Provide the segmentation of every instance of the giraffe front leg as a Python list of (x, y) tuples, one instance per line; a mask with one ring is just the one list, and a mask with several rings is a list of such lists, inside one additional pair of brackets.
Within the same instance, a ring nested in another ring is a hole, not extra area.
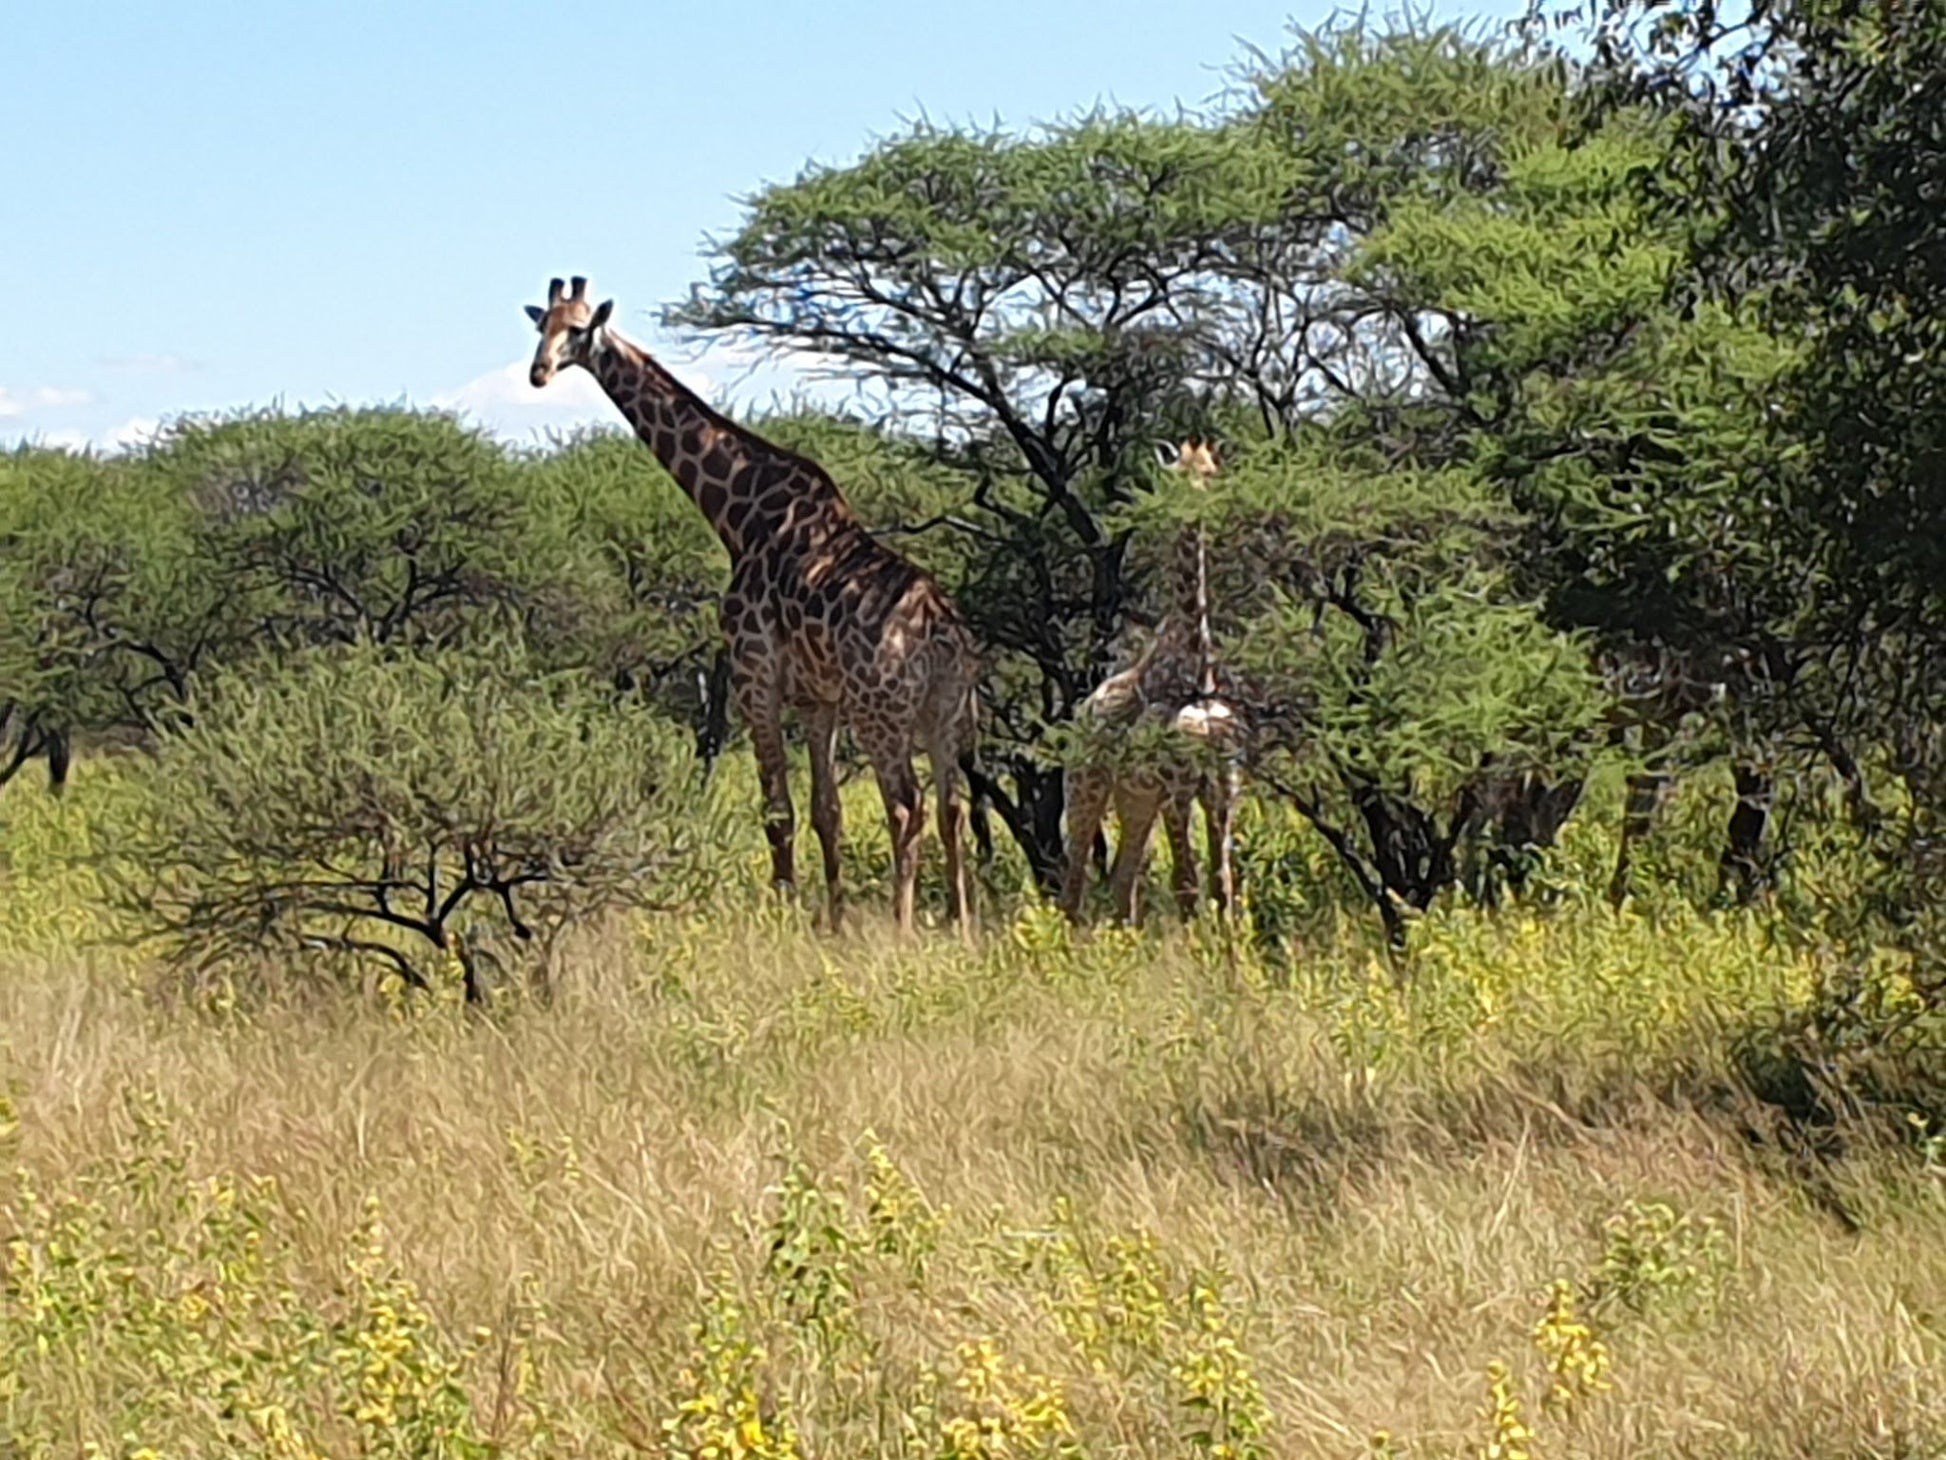
[(1234, 860), (1234, 830), (1236, 805), (1240, 795), (1240, 778), (1235, 765), (1227, 765), (1212, 774), (1204, 793), (1208, 841), (1210, 893), (1221, 915), (1227, 918), (1234, 912), (1236, 899)]
[(1631, 889), (1632, 857), (1638, 843), (1647, 837), (1653, 825), (1653, 819), (1668, 779), (1664, 773), (1650, 771), (1630, 774), (1626, 782), (1625, 805), (1616, 863), (1608, 889), (1610, 904), (1619, 908), (1627, 899)]
[(841, 930), (843, 912), (841, 855), (842, 841), (842, 813), (835, 764), (835, 746), (839, 723), (836, 706), (818, 706), (805, 713), (810, 754), (813, 824), (821, 846), (826, 885), (829, 924), (833, 932)]

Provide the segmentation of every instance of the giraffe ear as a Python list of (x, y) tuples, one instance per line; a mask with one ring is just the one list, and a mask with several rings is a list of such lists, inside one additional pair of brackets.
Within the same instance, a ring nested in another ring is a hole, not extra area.
[(1174, 467), (1180, 459), (1181, 453), (1180, 448), (1174, 443), (1166, 441), (1160, 441), (1155, 444), (1155, 452), (1158, 462), (1165, 467)]
[(541, 306), (525, 305), (525, 311), (532, 322), (538, 326), (545, 320), (546, 312)]
[(601, 303), (594, 312), (589, 327), (590, 331), (600, 328), (606, 324), (612, 312), (613, 304), (612, 299)]

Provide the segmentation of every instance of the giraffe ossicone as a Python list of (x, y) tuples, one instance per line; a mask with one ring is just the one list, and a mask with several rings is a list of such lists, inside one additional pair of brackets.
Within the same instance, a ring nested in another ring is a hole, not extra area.
[(968, 626), (946, 593), (928, 574), (870, 534), (825, 469), (712, 409), (640, 346), (610, 327), (612, 300), (591, 307), (584, 275), (551, 280), (546, 307), (526, 307), (541, 336), (529, 374), (537, 388), (567, 367), (587, 368), (641, 439), (709, 521), (729, 554), (733, 571), (721, 608), (735, 700), (749, 728), (759, 766), (775, 885), (795, 888), (794, 821), (782, 724), (786, 709), (802, 718), (810, 750), (813, 824), (821, 844), (832, 925), (842, 921), (841, 816), (835, 760), (837, 733), (848, 727), (875, 772), (891, 832), (896, 920), (904, 930), (914, 927), (918, 850), (926, 813), (913, 757), (922, 751), (932, 763), (951, 912), (963, 935), (971, 930), (971, 894), (960, 838), (966, 819), (963, 770), (973, 754), (981, 657)]

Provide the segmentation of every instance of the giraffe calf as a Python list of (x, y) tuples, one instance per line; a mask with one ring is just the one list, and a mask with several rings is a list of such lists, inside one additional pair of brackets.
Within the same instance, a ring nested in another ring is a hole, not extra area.
[[(1079, 918), (1090, 852), (1112, 802), (1123, 830), (1107, 880), (1117, 915), (1132, 922), (1154, 823), (1160, 816), (1171, 847), (1175, 898), (1183, 917), (1193, 916), (1202, 896), (1190, 831), (1195, 804), (1202, 803), (1207, 822), (1211, 896), (1226, 916), (1235, 902), (1231, 850), (1243, 725), (1233, 705), (1219, 693), (1217, 660), (1211, 631), (1206, 540), (1200, 524), (1183, 529), (1174, 547), (1171, 606), (1148, 649), (1129, 667), (1103, 681), (1080, 706), (1076, 719), (1098, 739), (1098, 749), (1069, 771), (1067, 783), (1067, 850), (1060, 901), (1070, 918)], [(1165, 464), (1185, 474), (1192, 486), (1205, 490), (1220, 468), (1212, 445), (1191, 440), (1161, 453)]]

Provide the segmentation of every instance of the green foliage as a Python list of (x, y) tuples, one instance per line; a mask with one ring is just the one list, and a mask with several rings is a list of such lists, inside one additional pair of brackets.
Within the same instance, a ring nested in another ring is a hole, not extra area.
[(762, 1232), (767, 1254), (764, 1271), (783, 1319), (816, 1334), (821, 1348), (827, 1354), (851, 1334), (857, 1297), (851, 1256), (860, 1239), (853, 1231), (848, 1203), (842, 1193), (826, 1190), (803, 1162), (793, 1160), (771, 1192), (777, 1210)]
[(1614, 339), (1660, 305), (1682, 257), (1675, 243), (1645, 225), (1636, 179), (1653, 172), (1663, 151), (1655, 137), (1618, 126), (1573, 146), (1559, 134), (1506, 157), (1494, 187), (1456, 196), (1409, 195), (1396, 203), (1362, 248), (1353, 275), (1375, 291), (1484, 327), (1460, 346), (1465, 368), (1491, 382), (1517, 384), (1535, 368), (1599, 359)]
[(543, 958), (563, 930), (612, 908), (680, 901), (703, 890), (719, 848), (718, 819), (673, 731), (641, 713), (618, 712), (572, 675), (538, 679), (509, 651), (427, 657), (367, 645), (295, 657), (273, 671), (223, 672), (193, 702), (196, 722), (168, 738), (144, 779), (148, 796), (120, 832), (112, 861), (124, 904), (176, 963), (201, 969), (263, 968), (265, 959), (349, 961), (390, 971), (414, 989), (433, 987), (446, 960), (458, 961), (469, 1000), (484, 996), (485, 963)]
[(1253, 769), (1322, 831), (1396, 934), (1404, 909), (1423, 908), (1461, 876), (1460, 854), (1472, 841), (1494, 835), (1489, 797), (1530, 774), (1558, 781), (1582, 775), (1599, 740), (1608, 701), (1585, 644), (1547, 625), (1538, 605), (1522, 597), (1505, 562), (1520, 519), (1490, 481), (1467, 466), (1392, 465), (1362, 441), (1363, 420), (1352, 419), (1236, 452), (1208, 491), (1166, 482), (1126, 514), (1141, 535), (1167, 539), (1192, 526), (1231, 549), (1212, 558), (1214, 594), (1223, 604), (1219, 638), (1254, 727)]
[(197, 513), (166, 484), (133, 463), (25, 448), (0, 461), (0, 699), (17, 702), (55, 728), (150, 728), (181, 698), (195, 670), (236, 641), (244, 620), (221, 574), (213, 571)]
[(48, 956), (110, 940), (118, 930), (102, 875), (102, 856), (129, 800), (140, 795), (116, 762), (85, 760), (67, 794), (62, 797), (18, 796), (7, 801), (0, 822), (0, 951)]
[(1728, 1238), (1716, 1218), (1692, 1218), (1664, 1202), (1630, 1202), (1603, 1224), (1604, 1250), (1590, 1285), (1590, 1299), (1598, 1310), (1615, 1305), (1639, 1315), (1656, 1306), (1681, 1307), (1710, 1304), (1716, 1300), (1730, 1265)]
[(1333, 185), (1340, 216), (1362, 230), (1404, 202), (1460, 198), (1492, 179), (1510, 156), (1554, 137), (1566, 112), (1565, 71), (1556, 61), (1507, 47), (1467, 26), (1416, 23), (1409, 18), (1389, 28), (1372, 27), (1361, 17), (1339, 18), (1314, 31), (1297, 31), (1292, 46), (1245, 71), (1255, 96), (1245, 118), (1270, 137), (1311, 196), (1327, 196), (1322, 182)]
[(527, 576), (547, 573), (546, 544), (522, 535), (515, 472), (505, 453), (483, 434), (445, 415), (397, 409), (337, 409), (288, 414), (256, 410), (225, 418), (179, 421), (148, 447), (137, 467), (158, 483), (158, 495), (196, 510), (209, 536), (210, 567), (226, 590), (248, 603), (249, 629), (295, 645), (351, 642), (450, 643), (466, 634), (466, 619), (509, 604)]
[[(1937, 910), (1946, 864), (1937, 851), (1946, 772), (1938, 726), (1946, 698), (1942, 536), (1942, 318), (1946, 289), (1938, 192), (1946, 172), (1946, 106), (1934, 81), (1946, 65), (1946, 22), (1937, 6), (1788, 0), (1732, 18), (1704, 0), (1610, 0), (1573, 11), (1596, 41), (1585, 108), (1597, 127), (1621, 108), (1653, 107), (1672, 120), (1663, 184), (1644, 195), (1658, 226), (1683, 247), (1685, 276), (1668, 307), (1687, 321), (1729, 320), (1770, 357), (1761, 398), (1736, 401), (1721, 419), (1683, 422), (1713, 452), (1728, 438), (1747, 442), (1728, 478), (1742, 488), (1735, 532), (1763, 543), (1734, 566), (1768, 592), (1743, 593), (1766, 677), (1779, 683), (1793, 736), (1827, 758), (1847, 783), (1849, 811), (1882, 859), (1869, 895), (1851, 901), (1858, 982), (1870, 986), (1874, 945), (1893, 939), (1916, 954), (1920, 1005), (1877, 1026), (1887, 1066), (1927, 1059), (1908, 1037), (1915, 1023), (1937, 1022), (1946, 993)], [(1869, 1026), (1851, 989), (1837, 989), (1816, 1038), (1830, 1050), (1856, 1044)], [(1886, 1068), (1867, 1084), (1905, 1079)]]
[(820, 166), (757, 195), (711, 278), (674, 317), (681, 323), (826, 357), (861, 381), (866, 406), (875, 406), (960, 482), (942, 536), (960, 538), (967, 571), (949, 576), (975, 628), (999, 654), (991, 684), (989, 754), (1007, 764), (1013, 783), (996, 804), (1044, 882), (1059, 863), (1060, 779), (1035, 750), (1044, 729), (1067, 718), (1104, 670), (1133, 598), (1123, 570), (1128, 538), (1103, 515), (1136, 491), (1152, 440), (1198, 418), (1185, 383), (1197, 368), (1196, 320), (1216, 320), (1228, 306), (1220, 260), (1254, 228), (1271, 227), (1294, 180), (1276, 152), (1241, 131), (1103, 112), (1022, 134), (917, 126), (844, 167)]
[[(883, 406), (899, 424), (925, 419), (935, 459), (962, 471), (970, 487), (946, 525), (964, 540), (969, 562), (959, 586), (974, 624), (998, 650), (990, 719), (1015, 781), (999, 808), (1043, 877), (1058, 857), (1059, 792), (1040, 743), (1098, 682), (1131, 626), (1157, 617), (1163, 536), (1142, 531), (1157, 492), (1148, 446), (1221, 419), (1253, 436), (1284, 437), (1325, 404), (1342, 436), (1440, 433), (1436, 410), (1403, 434), (1392, 422), (1424, 384), (1467, 399), (1446, 364), (1452, 330), (1386, 280), (1382, 257), (1360, 262), (1359, 243), (1395, 214), (1417, 228), (1437, 209), (1506, 186), (1575, 197), (1531, 152), (1560, 137), (1568, 110), (1562, 68), (1447, 28), (1412, 27), (1387, 35), (1346, 23), (1309, 36), (1248, 74), (1253, 94), (1234, 115), (1167, 120), (1103, 112), (1023, 133), (914, 128), (845, 167), (820, 166), (758, 195), (710, 280), (674, 318), (780, 347), (817, 352), (888, 384)], [(1308, 550), (1326, 537), (1354, 558), (1390, 526), (1371, 517), (1414, 518), (1411, 486), (1369, 491), (1373, 478), (1397, 474), (1403, 453), (1386, 441), (1334, 477), (1349, 488), (1331, 502), (1270, 483), (1245, 523), (1249, 486), (1224, 501), (1244, 545), (1286, 532)], [(1514, 520), (1490, 483), (1437, 473), (1465, 465), (1449, 430), (1444, 444), (1408, 448), (1440, 492), (1456, 492), (1505, 533)], [(1289, 533), (1291, 511), (1310, 512), (1316, 531)], [(1608, 225), (1596, 211), (1578, 225), (1591, 236)], [(1238, 552), (1223, 560), (1236, 573), (1252, 565)]]
[[(150, 732), (179, 712), (202, 672), (294, 648), (363, 640), (419, 648), (456, 647), (514, 633), (542, 666), (586, 671), (689, 722), (711, 751), (720, 746), (728, 709), (715, 609), (727, 562), (707, 523), (633, 436), (593, 432), (540, 452), (514, 453), (445, 415), (389, 409), (265, 410), (176, 422), (131, 458), (102, 459), (23, 449), (0, 463), (0, 770), (49, 753), (44, 733)], [(959, 498), (959, 479), (906, 446), (856, 423), (804, 411), (774, 423), (778, 437), (828, 460), (872, 523), (923, 529), (910, 545), (951, 582), (969, 576), (969, 553), (938, 521)]]
[(721, 641), (714, 607), (727, 578), (727, 557), (701, 514), (634, 436), (602, 431), (577, 437), (519, 463), (521, 536), (550, 544), (560, 568), (533, 586), (524, 603), (524, 634), (538, 660), (553, 667), (591, 670), (603, 680), (644, 691), (655, 706), (700, 728), (708, 717), (708, 669)]
[(1333, 615), (1322, 635), (1310, 631), (1314, 606), (1288, 599), (1244, 636), (1238, 647), (1238, 664), (1267, 681), (1289, 677), (1289, 697), (1310, 707), (1288, 751), (1301, 762), (1315, 758), (1333, 779), (1415, 789), (1437, 801), (1447, 800), (1488, 764), (1510, 772), (1572, 767), (1598, 726), (1603, 697), (1586, 655), (1572, 640), (1544, 626), (1532, 608), (1508, 596), (1504, 582), (1486, 574), (1458, 576), (1415, 594), (1402, 590), (1405, 575), (1377, 566), (1365, 612), (1385, 617), (1384, 649), (1368, 665), (1363, 656), (1371, 636), (1363, 626)]
[[(1060, 861), (1062, 744), (1074, 709), (1161, 617), (1177, 534), (1199, 526), (1214, 546), (1216, 630), (1253, 726), (1260, 783), (1298, 808), (1340, 861), (1333, 874), (1283, 832), (1244, 859), (1305, 881), (1249, 894), (1278, 938), (1357, 888), (1400, 938), (1405, 915), (1457, 890), (1488, 898), (1533, 876), (1600, 752), (1641, 771), (1729, 760), (1740, 793), (1715, 859), (1717, 895), (1758, 896), (1791, 870), (1778, 828), (1824, 795), (1804, 767), (1829, 760), (1861, 826), (1895, 807), (1912, 853), (1932, 845), (1932, 799), (1872, 791), (1928, 759), (1923, 714), (1880, 734), (1865, 713), (1894, 686), (1930, 693), (1865, 640), (1877, 609), (1833, 588), (1863, 488), (1820, 497), (1806, 402), (1846, 318), (1873, 320), (1910, 355), (1927, 337), (1899, 312), (1931, 285), (1877, 258), (1927, 177), (1891, 144), (1932, 124), (1924, 109), (1900, 121), (1889, 86), (1924, 72), (1936, 27), (1802, 3), (1764, 21), (1857, 94), (1829, 102), (1787, 87), (1771, 58), (1737, 73), (1772, 102), (1778, 144), (1759, 194), (1779, 205), (1759, 292), (1719, 287), (1706, 254), (1745, 195), (1720, 203), (1699, 192), (1698, 113), (1667, 87), (1639, 86), (1592, 107), (1594, 72), (1543, 47), (1423, 21), (1336, 20), (1240, 67), (1241, 87), (1208, 113), (1162, 118), (1103, 109), (1024, 131), (920, 125), (758, 194), (677, 321), (825, 360), (859, 384), (854, 418), (799, 407), (761, 429), (829, 466), (867, 520), (944, 579), (991, 650), (982, 784), (1043, 884)], [(516, 637), (533, 665), (581, 672), (691, 724), (707, 757), (727, 733), (727, 667), (712, 618), (726, 559), (698, 514), (630, 437), (608, 433), (514, 454), (441, 415), (345, 410), (184, 422), (125, 462), (17, 452), (0, 495), (0, 704), (13, 705), (13, 753), (50, 727), (154, 729), (195, 698), (198, 678), (280, 647), (368, 640), (417, 651)], [(1193, 432), (1225, 438), (1225, 474), (1208, 493), (1156, 471), (1150, 447)], [(1919, 644), (1927, 590), (1915, 588), (1880, 644)], [(1908, 855), (1902, 917), (1925, 905), (1926, 856)], [(1859, 158), (1832, 149), (1839, 115), (1867, 128)], [(1827, 836), (1830, 807), (1791, 822), (1800, 836)], [(1848, 335), (1844, 359), (1895, 368)], [(1824, 314), (1803, 283), (1834, 285)], [(1924, 411), (1906, 444), (1923, 459)], [(1838, 208), (1853, 182), (1871, 205)]]

